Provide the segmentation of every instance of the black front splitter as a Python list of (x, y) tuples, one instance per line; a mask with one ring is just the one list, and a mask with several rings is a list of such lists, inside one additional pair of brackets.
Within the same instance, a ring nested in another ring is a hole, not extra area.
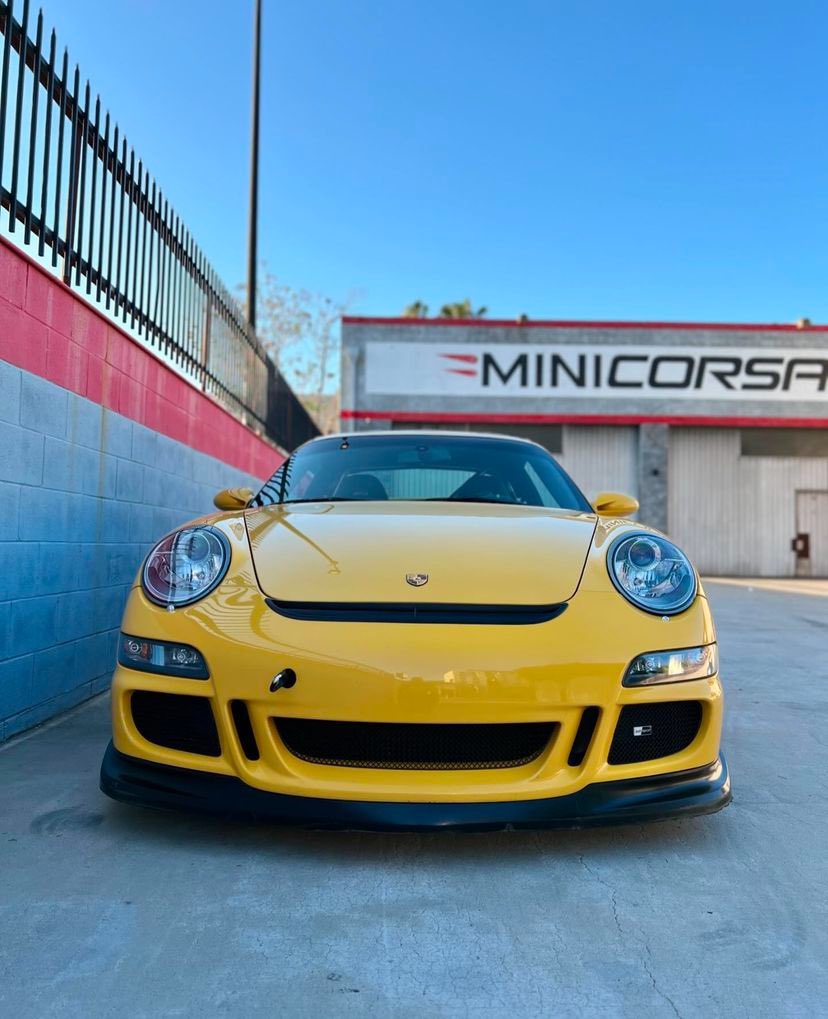
[(731, 798), (730, 776), (724, 756), (706, 767), (652, 777), (591, 784), (577, 793), (551, 798), (512, 801), (441, 803), (356, 801), (294, 796), (267, 792), (252, 787), (237, 778), (156, 764), (121, 754), (110, 741), (102, 763), (100, 783), (102, 791), (114, 799), (133, 804), (176, 811), (192, 811), (240, 819), (264, 821), (304, 828), (397, 831), (424, 831), (450, 828), (485, 831), (508, 829), (579, 828), (712, 813), (725, 807)]

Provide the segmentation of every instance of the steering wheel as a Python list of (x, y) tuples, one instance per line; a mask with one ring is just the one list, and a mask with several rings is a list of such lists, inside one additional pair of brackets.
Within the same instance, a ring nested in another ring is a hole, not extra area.
[(464, 500), (469, 499), (476, 499), (496, 501), (512, 501), (503, 480), (487, 471), (482, 471), (470, 478), (451, 494), (450, 499)]

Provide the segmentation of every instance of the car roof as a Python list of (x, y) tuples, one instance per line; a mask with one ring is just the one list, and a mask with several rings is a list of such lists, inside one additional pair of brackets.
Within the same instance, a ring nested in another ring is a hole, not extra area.
[(511, 442), (520, 442), (546, 449), (542, 445), (529, 438), (501, 433), (477, 432), (443, 429), (388, 429), (376, 430), (372, 430), (340, 432), (318, 436), (303, 445), (307, 445), (324, 440), (341, 440), (365, 437), (399, 437), (404, 436), (471, 439), (477, 439), (481, 438)]

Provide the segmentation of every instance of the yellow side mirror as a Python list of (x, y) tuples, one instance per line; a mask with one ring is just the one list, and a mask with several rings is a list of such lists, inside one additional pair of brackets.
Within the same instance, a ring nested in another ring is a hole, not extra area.
[(243, 509), (248, 505), (253, 498), (255, 494), (251, 489), (243, 487), (225, 489), (218, 492), (214, 498), (214, 504), (218, 509), (229, 511)]
[(614, 517), (629, 517), (639, 510), (639, 501), (630, 495), (614, 492), (601, 492), (596, 497), (592, 504), (594, 510), (599, 516)]

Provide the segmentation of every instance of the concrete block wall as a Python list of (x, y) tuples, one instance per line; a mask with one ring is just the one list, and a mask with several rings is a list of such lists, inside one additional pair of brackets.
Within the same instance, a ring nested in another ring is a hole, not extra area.
[(111, 676), (120, 617), (127, 592), (145, 553), (161, 535), (183, 522), (210, 511), (215, 491), (231, 485), (259, 485), (252, 476), (22, 369), (0, 361), (0, 742), (105, 688)]
[(108, 685), (113, 665), (116, 637), (125, 595), (149, 546), (174, 526), (210, 511), (215, 491), (233, 485), (258, 486), (284, 459), (281, 452), (93, 308), (60, 280), (0, 236), (0, 741), (76, 704)]

